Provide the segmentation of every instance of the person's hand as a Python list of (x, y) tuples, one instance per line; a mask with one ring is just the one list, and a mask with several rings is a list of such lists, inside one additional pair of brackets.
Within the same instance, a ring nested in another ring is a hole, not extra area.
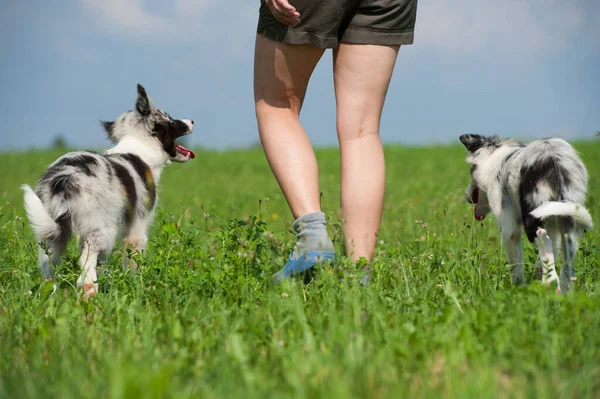
[(291, 5), (290, 5), (288, 0), (265, 0), (265, 4), (267, 5), (271, 12), (274, 17), (279, 21), (287, 25), (294, 25), (300, 22), (300, 15), (298, 11)]

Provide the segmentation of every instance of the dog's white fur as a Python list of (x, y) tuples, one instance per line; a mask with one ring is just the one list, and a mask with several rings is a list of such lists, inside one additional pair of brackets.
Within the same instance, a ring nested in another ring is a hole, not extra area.
[[(586, 198), (588, 177), (585, 166), (573, 148), (564, 140), (555, 138), (534, 141), (527, 145), (511, 140), (501, 140), (495, 136), (463, 135), (460, 139), (469, 152), (467, 162), (473, 165), (471, 171), (471, 181), (465, 193), (466, 201), (475, 205), (475, 217), (481, 221), (487, 213), (492, 212), (500, 227), (502, 240), (508, 262), (513, 265), (512, 278), (515, 283), (524, 283), (524, 258), (521, 239), (521, 230), (523, 226), (529, 240), (537, 244), (541, 265), (542, 281), (548, 285), (556, 281), (559, 291), (566, 293), (575, 277), (573, 260), (578, 244), (578, 236), (581, 231), (592, 228), (592, 219), (584, 204)], [(560, 280), (556, 272), (555, 265), (558, 258), (558, 248), (562, 244), (563, 265)]]
[[(73, 233), (79, 237), (82, 254), (79, 262), (82, 272), (77, 282), (78, 287), (83, 289), (85, 296), (95, 295), (98, 291), (96, 267), (98, 263), (105, 263), (118, 237), (123, 235), (125, 246), (133, 251), (144, 250), (148, 243), (147, 233), (153, 219), (157, 200), (156, 189), (163, 167), (173, 161), (181, 163), (189, 161), (195, 156), (192, 152), (174, 143), (177, 138), (191, 133), (193, 129), (193, 120), (174, 120), (166, 113), (152, 106), (144, 88), (138, 84), (138, 97), (135, 110), (125, 112), (114, 122), (102, 122), (110, 138), (117, 145), (102, 154), (84, 151), (69, 153), (56, 160), (39, 180), (35, 191), (27, 185), (23, 185), (25, 209), (39, 244), (39, 265), (44, 278), (53, 279), (52, 266), (57, 265)], [(136, 267), (135, 262), (124, 257), (124, 266)]]

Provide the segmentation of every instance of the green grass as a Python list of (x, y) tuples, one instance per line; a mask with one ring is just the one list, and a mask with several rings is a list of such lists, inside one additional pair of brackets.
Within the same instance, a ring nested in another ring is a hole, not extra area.
[[(24, 215), (20, 184), (32, 184), (59, 153), (50, 151), (0, 155), (0, 396), (9, 398), (266, 397), (426, 397), (498, 397), (515, 398), (600, 397), (600, 361), (599, 234), (597, 228), (583, 237), (576, 259), (577, 286), (569, 296), (557, 296), (534, 279), (535, 250), (525, 241), (527, 287), (512, 287), (493, 216), (478, 224), (462, 198), (469, 177), (462, 146), (419, 148), (386, 147), (388, 179), (385, 212), (371, 286), (359, 285), (363, 270), (343, 259), (334, 268), (322, 267), (311, 285), (292, 280), (279, 286), (268, 285), (269, 276), (282, 266), (295, 239), (289, 231), (292, 217), (260, 149), (222, 153), (198, 151), (195, 161), (166, 168), (160, 189), (159, 211), (151, 233), (149, 251), (137, 258), (143, 269), (134, 275), (122, 271), (118, 247), (100, 281), (102, 293), (89, 302), (82, 301), (75, 288), (78, 273), (76, 243), (72, 243), (58, 270), (59, 291), (50, 297), (38, 271), (34, 240)], [(343, 251), (339, 212), (339, 152), (318, 150), (323, 206), (339, 254)], [(600, 224), (600, 141), (575, 143), (591, 173), (588, 206), (595, 220)]]

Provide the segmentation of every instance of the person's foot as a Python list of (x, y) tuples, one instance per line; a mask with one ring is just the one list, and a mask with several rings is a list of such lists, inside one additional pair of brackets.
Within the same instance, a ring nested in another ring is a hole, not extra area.
[(301, 255), (297, 251), (293, 251), (290, 256), (284, 267), (273, 276), (275, 280), (280, 281), (287, 278), (305, 274), (318, 264), (329, 262), (332, 264), (335, 262), (335, 251), (315, 251), (307, 252)]
[(364, 273), (364, 274), (360, 281), (360, 284), (364, 286), (369, 286), (371, 283), (371, 268), (368, 266), (363, 269)]
[(324, 212), (316, 212), (302, 216), (295, 221), (293, 225), (297, 240), (295, 247), (284, 267), (273, 276), (277, 282), (287, 278), (305, 273), (318, 264), (328, 262), (334, 263), (335, 259), (335, 254), (333, 244), (327, 232)]

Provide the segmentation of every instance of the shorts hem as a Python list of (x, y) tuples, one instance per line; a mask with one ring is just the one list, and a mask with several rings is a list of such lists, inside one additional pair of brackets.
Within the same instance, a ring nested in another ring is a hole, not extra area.
[(275, 41), (288, 44), (310, 44), (319, 48), (328, 49), (338, 47), (339, 41), (337, 37), (333, 37), (323, 36), (313, 32), (309, 32), (302, 30), (296, 30), (292, 28), (287, 28), (284, 30), (276, 30), (266, 27), (257, 29), (257, 33), (263, 33), (266, 38)]
[(414, 28), (403, 30), (389, 30), (370, 28), (359, 27), (350, 25), (345, 31), (340, 41), (345, 43), (358, 44), (385, 45), (410, 45), (414, 43)]

